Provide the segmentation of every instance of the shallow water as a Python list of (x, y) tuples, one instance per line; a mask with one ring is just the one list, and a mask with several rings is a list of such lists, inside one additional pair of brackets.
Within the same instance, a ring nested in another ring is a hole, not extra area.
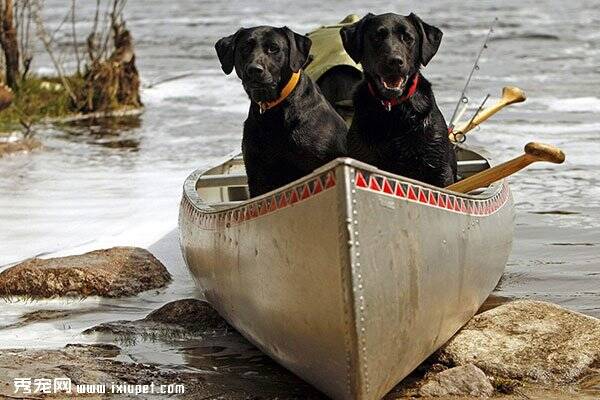
[[(495, 117), (470, 136), (469, 143), (483, 146), (501, 162), (519, 153), (526, 142), (534, 140), (556, 144), (567, 152), (567, 162), (561, 166), (538, 164), (511, 179), (517, 210), (514, 249), (499, 290), (502, 295), (548, 300), (590, 315), (600, 316), (600, 193), (599, 181), (600, 81), (600, 31), (600, 3), (594, 0), (575, 2), (522, 0), (518, 2), (464, 1), (401, 2), (390, 7), (390, 2), (280, 2), (268, 4), (254, 0), (237, 2), (178, 0), (174, 1), (129, 1), (126, 10), (128, 25), (136, 39), (137, 61), (145, 86), (142, 97), (147, 109), (141, 117), (97, 125), (82, 124), (36, 128), (46, 148), (33, 154), (0, 158), (0, 265), (8, 265), (28, 257), (63, 255), (116, 245), (134, 245), (149, 248), (170, 270), (175, 280), (165, 289), (122, 300), (88, 299), (82, 301), (0, 302), (0, 327), (15, 323), (23, 313), (39, 309), (71, 309), (81, 311), (75, 318), (36, 323), (23, 328), (0, 329), (0, 347), (33, 346), (56, 347), (69, 342), (94, 340), (79, 335), (81, 330), (104, 321), (139, 318), (168, 301), (200, 295), (181, 260), (175, 229), (182, 182), (191, 170), (209, 165), (217, 158), (239, 148), (241, 129), (248, 103), (236, 78), (223, 76), (214, 53), (213, 44), (220, 37), (231, 33), (241, 25), (286, 24), (299, 32), (309, 31), (322, 23), (334, 22), (353, 12), (415, 11), (427, 22), (440, 26), (446, 32), (440, 52), (423, 72), (434, 84), (438, 103), (448, 119), (489, 23), (496, 17), (501, 19), (469, 92), (474, 105), (489, 93), (496, 98), (504, 85), (518, 85), (527, 91), (530, 99)], [(147, 361), (165, 359), (174, 364), (186, 364), (190, 358), (167, 347), (131, 347), (130, 354)], [(61, 0), (46, 0), (49, 26), (59, 24), (68, 6)], [(40, 52), (35, 59), (36, 70), (51, 71), (50, 61)], [(57, 37), (67, 47), (69, 40), (69, 27), (60, 31)], [(91, 15), (93, 2), (82, 2), (80, 15)], [(161, 80), (182, 75), (181, 79), (155, 84)]]

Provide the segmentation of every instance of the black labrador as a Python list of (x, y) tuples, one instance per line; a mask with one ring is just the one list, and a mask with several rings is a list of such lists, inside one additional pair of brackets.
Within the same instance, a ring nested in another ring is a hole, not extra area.
[(232, 35), (219, 40), (215, 46), (223, 70), (227, 75), (234, 69), (251, 101), (248, 116), (244, 124), (242, 149), (248, 180), (250, 195), (254, 197), (275, 189), (307, 174), (326, 163), (345, 154), (347, 127), (344, 121), (324, 98), (316, 84), (300, 70), (308, 58), (311, 42), (308, 37), (298, 34), (285, 27), (280, 28), (265, 26), (242, 29)]
[(353, 25), (342, 28), (340, 32), (345, 49), (355, 62), (363, 64), (364, 79), (357, 87), (354, 94), (354, 118), (347, 137), (348, 154), (352, 157), (373, 165), (381, 169), (441, 187), (447, 186), (455, 181), (457, 168), (456, 154), (448, 137), (448, 129), (443, 116), (437, 106), (430, 83), (420, 74), (420, 67), (427, 65), (438, 50), (443, 35), (439, 29), (424, 22), (415, 14), (405, 16), (390, 13), (379, 15), (368, 14)]

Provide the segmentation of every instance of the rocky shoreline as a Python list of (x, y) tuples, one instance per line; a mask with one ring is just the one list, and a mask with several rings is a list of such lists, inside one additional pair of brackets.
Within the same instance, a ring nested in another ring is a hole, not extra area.
[(163, 264), (150, 253), (143, 249), (131, 247), (115, 247), (110, 249), (94, 251), (80, 255), (47, 259), (34, 258), (20, 263), (5, 270), (0, 273), (0, 296), (24, 296), (31, 299), (50, 298), (62, 296), (75, 297), (97, 296), (112, 297), (131, 296), (146, 290), (159, 288), (164, 286), (171, 280), (171, 276)]
[[(73, 386), (86, 384), (185, 385), (185, 392), (176, 398), (261, 399), (323, 399), (323, 395), (264, 355), (227, 324), (206, 302), (196, 299), (184, 299), (165, 304), (139, 320), (121, 320), (97, 324), (83, 331), (82, 335), (89, 343), (74, 343), (58, 349), (0, 349), (0, 398), (71, 398), (67, 393), (49, 395), (14, 393), (14, 379), (26, 377), (36, 377), (48, 379), (69, 378)], [(392, 390), (384, 399), (437, 398), (562, 399), (597, 399), (600, 395), (600, 320), (544, 302), (494, 297), (489, 299), (477, 315), (446, 344)], [(32, 259), (0, 272), (0, 291), (3, 295), (36, 297), (87, 296), (121, 297), (164, 286), (170, 281), (170, 275), (164, 266), (145, 250), (133, 248), (114, 248), (75, 256), (46, 260)], [(18, 322), (0, 328), (25, 327), (30, 324), (69, 318), (90, 311), (82, 310), (39, 310), (23, 315)], [(166, 359), (150, 362), (136, 360), (135, 346), (151, 346), (156, 343), (169, 348), (171, 353), (182, 354), (186, 362), (174, 363)], [(127, 393), (115, 393), (113, 398), (131, 398)], [(104, 398), (105, 394), (93, 394), (85, 398)]]

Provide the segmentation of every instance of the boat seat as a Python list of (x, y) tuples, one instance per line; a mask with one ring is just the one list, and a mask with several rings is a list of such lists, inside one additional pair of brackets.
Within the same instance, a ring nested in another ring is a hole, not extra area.
[(485, 160), (467, 160), (463, 161), (458, 161), (458, 169), (461, 174), (478, 172), (488, 168), (488, 162)]
[(196, 188), (216, 187), (229, 186), (247, 186), (247, 178), (246, 174), (215, 174), (213, 175), (204, 175), (199, 178), (197, 182)]

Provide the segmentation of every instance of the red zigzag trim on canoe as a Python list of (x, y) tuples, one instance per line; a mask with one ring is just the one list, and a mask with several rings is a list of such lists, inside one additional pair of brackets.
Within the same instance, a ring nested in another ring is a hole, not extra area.
[(221, 213), (204, 213), (191, 205), (188, 199), (182, 208), (190, 215), (198, 220), (198, 224), (200, 228), (210, 230), (216, 229), (220, 226), (229, 226), (238, 225), (247, 221), (278, 211), (278, 210), (306, 200), (335, 186), (336, 182), (334, 171), (329, 171), (284, 192), (283, 191), (266, 199), (241, 206), (233, 210), (224, 211)]
[[(444, 209), (469, 215), (480, 216), (486, 216), (493, 213), (503, 206), (505, 202), (509, 197), (510, 192), (508, 186), (504, 184), (501, 192), (496, 195), (491, 199), (479, 200), (471, 199), (467, 199), (450, 195), (417, 185), (406, 182), (402, 183), (398, 180), (391, 178), (363, 172), (356, 170), (354, 180), (354, 186), (361, 189), (376, 192), (395, 197), (402, 198), (421, 203), (432, 207)], [(364, 177), (368, 174), (368, 179)], [(404, 189), (403, 185), (408, 188)]]

